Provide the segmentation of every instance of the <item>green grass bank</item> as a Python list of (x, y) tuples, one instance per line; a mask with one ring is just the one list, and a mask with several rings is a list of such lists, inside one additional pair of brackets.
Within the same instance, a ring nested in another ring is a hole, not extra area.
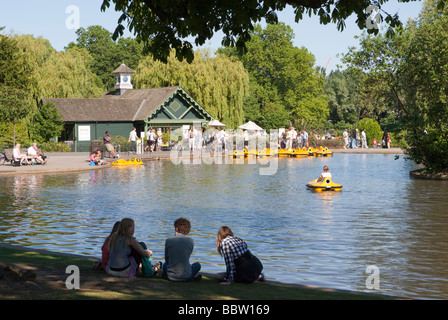
[[(2, 300), (118, 300), (223, 300), (227, 301), (238, 300), (389, 300), (397, 298), (387, 296), (304, 286), (269, 281), (269, 275), (267, 275), (268, 281), (245, 284), (221, 285), (210, 274), (203, 274), (202, 280), (187, 283), (171, 282), (158, 277), (150, 278), (138, 277), (134, 279), (126, 279), (108, 276), (104, 271), (92, 269), (93, 259), (76, 255), (56, 253), (7, 245), (0, 245), (0, 259), (1, 265), (15, 266), (20, 270), (29, 270), (30, 277), (19, 280), (12, 280), (0, 275), (0, 296)], [(72, 265), (79, 267), (80, 289), (67, 289), (66, 280), (73, 274), (65, 269)]]

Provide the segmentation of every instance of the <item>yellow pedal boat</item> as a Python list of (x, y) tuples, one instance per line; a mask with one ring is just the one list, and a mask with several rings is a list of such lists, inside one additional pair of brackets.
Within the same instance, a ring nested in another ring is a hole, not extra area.
[(293, 149), (290, 155), (292, 157), (305, 157), (309, 156), (309, 153), (307, 149), (305, 148), (295, 148), (297, 149)]
[(317, 179), (310, 182), (306, 185), (307, 188), (317, 192), (328, 191), (341, 191), (343, 185), (332, 182), (331, 178), (325, 178), (323, 181), (317, 182)]
[(292, 149), (290, 148), (286, 149), (279, 149), (277, 153), (278, 156), (290, 156), (292, 152)]
[(315, 156), (320, 157), (324, 157), (333, 156), (333, 152), (328, 149), (328, 147), (322, 147), (322, 145), (319, 149), (315, 149), (314, 154)]
[(261, 157), (268, 156), (274, 156), (278, 154), (274, 152), (276, 151), (269, 148), (262, 148), (264, 149), (260, 150), (257, 152), (257, 156)]
[(257, 150), (253, 149), (251, 149), (249, 150), (245, 149), (245, 155), (248, 156), (257, 156), (258, 154)]
[(138, 165), (142, 165), (143, 163), (141, 159), (142, 158), (133, 158), (128, 160), (122, 159), (120, 159), (112, 162), (111, 165), (114, 166), (121, 166)]
[(244, 150), (235, 150), (234, 152), (233, 150), (232, 156), (235, 158), (243, 157), (247, 156)]

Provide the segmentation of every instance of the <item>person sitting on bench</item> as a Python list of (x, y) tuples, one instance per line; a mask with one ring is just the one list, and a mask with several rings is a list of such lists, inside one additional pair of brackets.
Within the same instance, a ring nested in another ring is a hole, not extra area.
[(36, 161), (36, 163), (44, 164), (46, 163), (46, 159), (44, 160), (42, 156), (39, 154), (38, 153), (37, 143), (33, 143), (31, 147), (28, 150), (28, 156), (32, 158), (32, 160)]
[(19, 162), (20, 167), (21, 166), (24, 164), (29, 164), (28, 159), (27, 161), (27, 156), (23, 154), (21, 154), (20, 148), (21, 144), (17, 143), (13, 150), (13, 159), (15, 162)]

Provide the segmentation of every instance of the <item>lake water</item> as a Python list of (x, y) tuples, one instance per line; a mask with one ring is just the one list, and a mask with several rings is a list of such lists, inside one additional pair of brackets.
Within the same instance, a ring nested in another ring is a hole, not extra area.
[[(224, 261), (216, 251), (216, 234), (220, 226), (226, 225), (233, 229), (235, 235), (245, 239), (249, 247), (262, 261), (267, 278), (278, 281), (417, 298), (448, 298), (448, 181), (411, 180), (408, 173), (417, 167), (402, 155), (396, 161), (393, 155), (371, 154), (336, 154), (330, 158), (279, 158), (276, 173), (271, 175), (260, 175), (260, 164), (174, 164), (170, 161), (150, 161), (139, 167), (115, 168), (72, 174), (22, 175), (0, 177), (0, 242), (24, 246), (99, 257), (101, 245), (115, 221), (125, 217), (134, 218), (136, 225), (135, 236), (153, 250), (155, 260), (163, 260), (164, 240), (173, 234), (173, 221), (181, 216), (190, 219), (192, 226), (191, 236), (195, 241), (195, 251), (190, 261), (200, 261), (204, 272), (220, 272), (225, 270)], [(305, 188), (306, 183), (318, 177), (324, 165), (328, 165), (334, 181), (343, 185), (342, 192), (313, 193)], [(374, 289), (366, 288), (366, 279), (375, 275)], [(367, 266), (374, 266), (375, 273), (366, 272)]]

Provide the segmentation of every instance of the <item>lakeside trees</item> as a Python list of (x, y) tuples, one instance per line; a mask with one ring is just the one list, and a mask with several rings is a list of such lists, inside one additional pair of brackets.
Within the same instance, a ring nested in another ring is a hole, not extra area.
[[(360, 119), (370, 118), (395, 135), (392, 141), (397, 141), (398, 134), (405, 136), (409, 155), (432, 170), (448, 170), (448, 165), (440, 160), (435, 165), (433, 159), (448, 159), (446, 124), (448, 120), (446, 101), (447, 74), (446, 45), (447, 10), (437, 11), (438, 2), (427, 0), (418, 20), (409, 23), (403, 28), (384, 30), (374, 35), (365, 32), (359, 36), (360, 49), (351, 48), (342, 56), (347, 69), (334, 71), (324, 78), (315, 64), (314, 55), (305, 48), (297, 48), (292, 45), (293, 34), (291, 28), (281, 23), (267, 25), (264, 29), (254, 24), (244, 42), (245, 54), (235, 48), (220, 48), (216, 56), (206, 51), (195, 52), (194, 59), (181, 60), (185, 53), (179, 54), (174, 47), (166, 57), (166, 64), (146, 55), (140, 39), (120, 38), (114, 40), (110, 32), (99, 26), (93, 26), (77, 31), (78, 39), (60, 52), (55, 51), (47, 40), (26, 35), (9, 37), (0, 35), (0, 85), (26, 90), (34, 107), (22, 118), (26, 128), (35, 123), (39, 106), (35, 103), (43, 97), (97, 97), (113, 86), (114, 80), (110, 73), (124, 60), (138, 73), (134, 76), (136, 88), (152, 87), (181, 84), (212, 116), (234, 128), (243, 122), (251, 120), (268, 129), (294, 125), (300, 128), (320, 128), (351, 129), (363, 123)], [(27, 130), (29, 139), (48, 139), (34, 131)], [(0, 127), (3, 133), (7, 126), (4, 122)]]
[(244, 104), (245, 121), (251, 120), (266, 128), (272, 128), (287, 127), (293, 124), (297, 127), (299, 122), (312, 123), (317, 124), (322, 121), (326, 121), (328, 114), (327, 101), (324, 95), (324, 80), (320, 78), (315, 63), (314, 55), (304, 47), (298, 48), (293, 45), (294, 34), (291, 28), (283, 23), (268, 25), (263, 29), (260, 25), (256, 25), (254, 30), (251, 34), (251, 40), (246, 43), (247, 50), (246, 54), (241, 54), (234, 48), (223, 48), (218, 51), (229, 56), (235, 56), (241, 61), (249, 74), (250, 84), (250, 93)]
[(448, 58), (448, 39), (446, 32), (448, 25), (448, 9), (441, 7), (437, 1), (427, 0), (421, 13), (416, 21), (410, 21), (405, 28), (398, 28), (392, 38), (381, 35), (374, 36), (363, 34), (360, 40), (360, 49), (351, 49), (344, 57), (344, 61), (347, 65), (349, 73), (358, 75), (360, 80), (359, 92), (362, 104), (384, 127), (393, 123), (401, 130), (407, 144), (406, 150), (409, 157), (417, 163), (425, 166), (426, 170), (433, 172), (448, 172)]

